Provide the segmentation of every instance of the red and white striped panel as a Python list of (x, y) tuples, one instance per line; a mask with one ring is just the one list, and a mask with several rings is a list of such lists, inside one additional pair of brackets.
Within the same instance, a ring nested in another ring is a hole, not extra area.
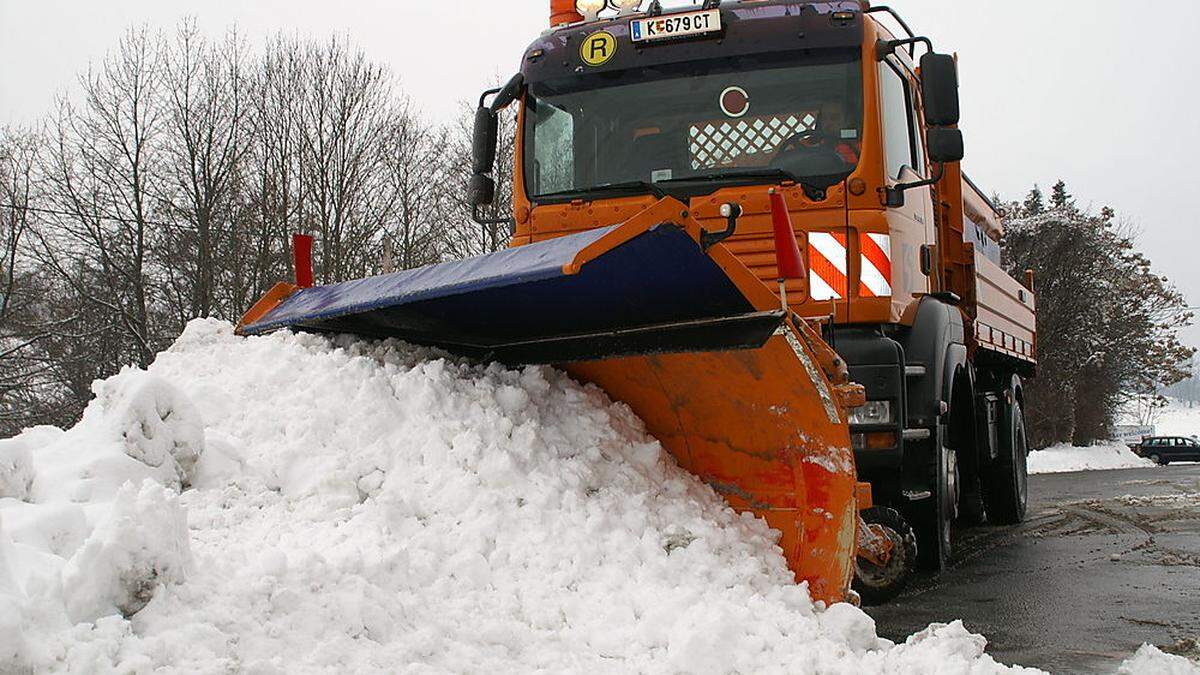
[(861, 262), (859, 296), (864, 297), (890, 297), (892, 293), (892, 273), (890, 236), (882, 234), (866, 233), (860, 233)]
[(845, 234), (835, 233), (811, 232), (809, 238), (810, 298), (817, 301), (837, 300), (845, 298), (848, 293), (848, 263), (847, 238)]

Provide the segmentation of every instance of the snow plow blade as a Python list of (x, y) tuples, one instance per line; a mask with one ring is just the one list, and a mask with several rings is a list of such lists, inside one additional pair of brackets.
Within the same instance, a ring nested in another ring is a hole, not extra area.
[(680, 202), (667, 198), (620, 225), (522, 246), (478, 258), (308, 290), (281, 284), (247, 314), (239, 331), (251, 335), (284, 328), (402, 339), (472, 357), (518, 364), (554, 363), (630, 406), (679, 464), (719, 492), (736, 510), (755, 514), (781, 533), (779, 544), (796, 580), (806, 582), (814, 599), (835, 603), (848, 599), (855, 554), (859, 509), (870, 505), (857, 481), (845, 409), (861, 404), (862, 388), (849, 384), (835, 355), (805, 323), (781, 309), (779, 298), (722, 244), (712, 242)]
[(763, 345), (785, 319), (783, 311), (756, 311), (715, 263), (679, 226), (661, 223), (631, 236), (617, 226), (510, 249), (477, 258), (326, 286), (298, 290), (240, 329), (249, 336), (284, 328), (401, 339), (467, 356), (516, 364), (564, 363), (637, 354), (738, 349)]

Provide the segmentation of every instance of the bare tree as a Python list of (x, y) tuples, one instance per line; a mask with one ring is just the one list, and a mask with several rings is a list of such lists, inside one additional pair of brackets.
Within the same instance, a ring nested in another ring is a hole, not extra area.
[(246, 273), (231, 280), (234, 286), (231, 296), (243, 306), (267, 290), (278, 279), (291, 273), (288, 251), (291, 232), (301, 227), (302, 196), (304, 188), (300, 166), (300, 138), (298, 109), (304, 86), (303, 45), (277, 36), (271, 41), (254, 67), (250, 85), (253, 132), (244, 189), (246, 193), (245, 211), (240, 219), (239, 240)]
[[(164, 60), (164, 96), (166, 100), (165, 173), (169, 176), (163, 197), (165, 212), (185, 226), (166, 233), (171, 261), (165, 271), (187, 304), (180, 307), (185, 318), (213, 316), (218, 299), (217, 281), (221, 262), (216, 254), (233, 233), (238, 197), (239, 177), (248, 146), (247, 137), (254, 132), (248, 122), (244, 45), (235, 31), (228, 34), (222, 43), (209, 44), (189, 19), (178, 28), (173, 47)], [(229, 306), (215, 313), (228, 318)]]
[(446, 220), (444, 233), (448, 255), (457, 258), (471, 257), (500, 250), (508, 245), (512, 234), (512, 225), (508, 220), (512, 213), (514, 178), (514, 160), (517, 128), (515, 111), (505, 111), (500, 114), (499, 135), (497, 146), (497, 158), (493, 174), (496, 184), (496, 198), (492, 205), (482, 208), (480, 214), (487, 224), (476, 223), (472, 218), (472, 207), (468, 200), (472, 165), (471, 160), (471, 142), (475, 107), (463, 103), (463, 112), (454, 129), (450, 153), (446, 156), (449, 163), (447, 171), (457, 205), (457, 215)]
[[(145, 366), (193, 317), (212, 316), (233, 320), (277, 281), (290, 276), (290, 234), (303, 231), (318, 236), (317, 271), (324, 282), (378, 273), (385, 247), (394, 252), (394, 264), (406, 268), (502, 248), (511, 236), (507, 222), (482, 227), (471, 221), (466, 199), (470, 161), (469, 121), (447, 126), (426, 121), (394, 85), (392, 74), (341, 38), (318, 43), (277, 36), (253, 56), (235, 31), (213, 42), (187, 20), (168, 38), (144, 28), (129, 30), (109, 56), (79, 79), (79, 90), (61, 98), (42, 135), (5, 130), (0, 133), (0, 283), (0, 436), (37, 423), (69, 424), (90, 398), (90, 383), (131, 363)], [(500, 218), (510, 212), (515, 121), (506, 113), (497, 171), (499, 200), (485, 215)]]
[(33, 179), (37, 150), (37, 137), (23, 130), (0, 129), (0, 208), (0, 292), (0, 325), (4, 325), (4, 319), (12, 312), (18, 276), (18, 265), (30, 224), (30, 214), (29, 207), (33, 189)]
[(41, 236), (42, 260), (82, 298), (102, 309), (119, 331), (134, 362), (145, 367), (168, 336), (156, 334), (151, 318), (152, 265), (150, 250), (157, 233), (151, 223), (156, 194), (162, 194), (162, 169), (153, 152), (164, 122), (160, 41), (145, 28), (129, 31), (101, 66), (81, 79), (84, 97), (80, 108), (63, 99), (53, 126), (53, 136), (45, 172), (48, 199), (56, 208), (70, 215), (56, 219), (54, 228)]
[(351, 50), (343, 40), (333, 39), (321, 47), (310, 46), (304, 53), (304, 94), (299, 103), (300, 168), (303, 184), (304, 224), (320, 237), (320, 276), (326, 282), (364, 275), (374, 270), (386, 218), (387, 197), (381, 184), (386, 135), (393, 112), (393, 92), (389, 73), (366, 59), (362, 52)]
[(449, 145), (448, 132), (443, 128), (436, 128), (426, 123), (406, 105), (392, 120), (385, 145), (386, 192), (392, 200), (388, 210), (390, 215), (387, 233), (397, 267), (408, 269), (436, 262), (441, 258), (443, 222), (459, 203), (450, 195), (450, 178), (446, 161)]

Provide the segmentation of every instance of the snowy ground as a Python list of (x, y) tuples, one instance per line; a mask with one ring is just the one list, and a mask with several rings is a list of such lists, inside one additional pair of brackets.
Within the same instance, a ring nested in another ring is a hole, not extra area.
[[(1172, 399), (1169, 406), (1163, 411), (1155, 423), (1157, 435), (1165, 436), (1200, 437), (1200, 405), (1189, 406), (1186, 402)], [(1173, 465), (1184, 464), (1190, 464), (1185, 462), (1172, 462)]]
[[(899, 646), (877, 638), (871, 618), (851, 606), (818, 607), (792, 583), (772, 533), (759, 522), (733, 514), (713, 492), (676, 467), (627, 409), (549, 369), (508, 370), (457, 363), (396, 343), (365, 345), (287, 334), (244, 340), (218, 322), (197, 322), (147, 373), (131, 369), (95, 387), (97, 398), (78, 427), (65, 431), (40, 427), (0, 444), (0, 672), (248, 672), (589, 672), (988, 673), (1005, 671), (984, 653), (986, 641), (958, 624), (933, 626)], [(1127, 663), (1125, 673), (1200, 672), (1189, 662), (1146, 647)]]
[(1029, 471), (1033, 474), (1060, 473), (1093, 470), (1110, 470), (1136, 468), (1151, 468), (1157, 465), (1149, 460), (1138, 456), (1126, 446), (1118, 444), (1110, 444), (1091, 447), (1081, 448), (1065, 445), (1060, 445), (1031, 453), (1029, 457)]
[(1174, 436), (1191, 437), (1200, 436), (1200, 407), (1188, 407), (1186, 403), (1180, 401), (1172, 400), (1169, 406), (1163, 411), (1155, 422), (1156, 434), (1164, 436)]
[[(1155, 467), (1154, 463), (1133, 453), (1125, 444), (1114, 442), (1089, 448), (1076, 448), (1069, 445), (1061, 445), (1031, 453), (1029, 461), (1030, 472), (1035, 474), (1048, 473), (1060, 473), (1091, 470), (1110, 470)], [(1156, 434), (1162, 436), (1182, 436), (1189, 437), (1200, 435), (1200, 407), (1190, 408), (1178, 401), (1172, 401), (1168, 408), (1162, 411), (1155, 422)], [(1125, 421), (1132, 424), (1138, 421), (1130, 419)]]

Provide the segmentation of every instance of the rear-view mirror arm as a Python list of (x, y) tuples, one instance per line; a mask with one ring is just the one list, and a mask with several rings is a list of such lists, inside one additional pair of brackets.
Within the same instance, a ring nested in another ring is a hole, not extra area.
[(915, 56), (915, 44), (924, 44), (929, 52), (934, 52), (931, 40), (926, 37), (922, 36), (905, 39), (887, 40), (879, 40), (876, 44), (876, 57), (878, 61), (882, 61), (888, 56), (894, 53), (900, 46), (909, 46), (909, 50), (910, 56)]
[(885, 206), (893, 208), (903, 207), (904, 203), (904, 193), (910, 190), (935, 185), (943, 178), (945, 171), (945, 163), (939, 162), (934, 164), (934, 173), (930, 178), (919, 181), (898, 184), (894, 186), (880, 189), (885, 193)]

